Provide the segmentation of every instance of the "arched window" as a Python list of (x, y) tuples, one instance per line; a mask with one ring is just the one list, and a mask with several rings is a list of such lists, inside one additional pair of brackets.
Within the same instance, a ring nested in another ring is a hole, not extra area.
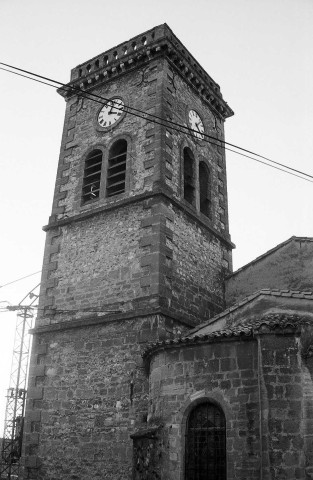
[(108, 161), (107, 180), (106, 191), (108, 197), (116, 195), (125, 192), (126, 172), (127, 146), (126, 140), (122, 139), (115, 142), (110, 149), (109, 154)]
[(101, 149), (95, 149), (89, 153), (85, 161), (84, 175), (83, 180), (82, 199), (83, 203), (98, 199), (99, 198), (100, 190), (101, 171), (102, 165), (102, 157), (103, 155)]
[(186, 436), (185, 469), (185, 480), (226, 480), (226, 425), (224, 413), (218, 406), (209, 402), (205, 402), (197, 405), (190, 413), (187, 421)]
[(185, 147), (183, 152), (184, 166), (184, 199), (190, 204), (194, 205), (195, 201), (194, 189), (194, 157), (191, 150), (187, 147)]
[(210, 180), (210, 173), (208, 167), (202, 160), (199, 164), (199, 173), (200, 207), (200, 212), (209, 217), (210, 217)]

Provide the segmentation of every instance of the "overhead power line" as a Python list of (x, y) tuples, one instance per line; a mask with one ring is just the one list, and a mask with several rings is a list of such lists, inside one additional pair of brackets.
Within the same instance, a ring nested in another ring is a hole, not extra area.
[(7, 283), (3, 285), (0, 285), (0, 288), (2, 288), (11, 284), (15, 283), (24, 279), (35, 275), (41, 273), (41, 269), (40, 271), (35, 272), (31, 274), (27, 275), (23, 277), (21, 277), (17, 279)]
[[(56, 314), (67, 314), (88, 313), (111, 313), (113, 314), (122, 313), (121, 310), (113, 310), (105, 307), (101, 308), (95, 308), (89, 307), (91, 308), (71, 309), (58, 309), (54, 308), (48, 309), (51, 311), (50, 316)], [(38, 305), (35, 305), (24, 307), (20, 305), (9, 305), (5, 306), (0, 306), (0, 313), (7, 312), (22, 310), (23, 308), (27, 308), (31, 310), (42, 311), (46, 312), (46, 308), (38, 308)], [(49, 314), (46, 315), (49, 316)]]
[[(202, 133), (204, 137), (203, 141), (216, 146), (222, 146), (227, 150), (265, 165), (289, 174), (312, 183), (313, 175), (304, 172), (293, 168), (264, 156), (249, 150), (208, 134)], [(0, 64), (16, 71), (9, 70), (0, 66), (0, 69), (45, 85), (74, 93), (97, 103), (103, 104), (109, 102), (116, 103), (108, 98), (81, 89), (80, 87), (68, 85), (53, 79), (1, 62)], [(123, 105), (122, 109), (135, 116), (146, 119), (152, 122), (182, 133), (192, 135), (199, 132), (185, 125), (158, 116), (127, 105)], [(120, 105), (116, 105), (115, 109), (121, 109)], [(228, 146), (235, 148), (240, 151), (229, 148)], [(253, 155), (258, 158), (250, 157)], [(24, 72), (22, 74), (17, 72)], [(271, 162), (271, 164), (266, 162)]]

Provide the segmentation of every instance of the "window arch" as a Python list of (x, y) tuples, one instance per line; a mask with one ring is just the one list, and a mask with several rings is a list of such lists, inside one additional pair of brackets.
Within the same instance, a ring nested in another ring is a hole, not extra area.
[(209, 217), (211, 213), (210, 190), (210, 172), (207, 166), (204, 161), (200, 161), (199, 166), (199, 183), (200, 205), (200, 212)]
[(107, 197), (109, 197), (125, 192), (126, 176), (127, 143), (126, 139), (121, 139), (114, 142), (109, 151), (108, 161), (106, 193)]
[(221, 408), (210, 402), (205, 402), (199, 404), (193, 408), (188, 417), (186, 431), (185, 454), (185, 480), (226, 480), (226, 425), (225, 416)]
[(185, 147), (183, 151), (183, 155), (184, 163), (183, 167), (184, 177), (184, 199), (189, 203), (193, 205), (195, 204), (195, 199), (194, 176), (194, 157), (192, 152), (189, 147)]
[(85, 162), (83, 182), (82, 195), (82, 199), (83, 203), (84, 203), (98, 199), (100, 194), (100, 187), (101, 175), (103, 152), (99, 149), (95, 149), (90, 152), (87, 156)]

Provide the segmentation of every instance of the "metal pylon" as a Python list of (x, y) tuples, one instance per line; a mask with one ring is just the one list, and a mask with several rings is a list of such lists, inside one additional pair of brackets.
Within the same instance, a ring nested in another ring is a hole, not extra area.
[[(20, 471), (20, 461), (22, 445), (24, 416), (29, 355), (30, 351), (31, 337), (28, 333), (32, 326), (36, 308), (33, 304), (39, 296), (32, 292), (39, 286), (38, 285), (16, 306), (8, 306), (7, 309), (11, 311), (17, 311), (17, 315), (15, 336), (10, 378), (10, 386), (7, 393), (7, 399), (3, 439), (0, 466), (0, 480), (18, 480)], [(30, 296), (31, 301), (26, 305), (22, 303)]]

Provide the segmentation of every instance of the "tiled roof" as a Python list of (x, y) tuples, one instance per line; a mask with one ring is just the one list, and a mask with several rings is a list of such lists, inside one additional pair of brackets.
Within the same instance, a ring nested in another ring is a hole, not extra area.
[(189, 331), (186, 335), (187, 336), (201, 329), (217, 320), (226, 316), (230, 313), (236, 310), (252, 301), (258, 297), (263, 295), (270, 296), (278, 297), (295, 298), (302, 299), (313, 300), (313, 292), (309, 291), (298, 291), (283, 289), (263, 289), (250, 295), (239, 302), (226, 309), (222, 312), (209, 320), (206, 321)]
[(227, 338), (246, 337), (252, 337), (256, 333), (268, 333), (272, 331), (285, 331), (294, 332), (302, 325), (311, 323), (307, 318), (296, 315), (280, 314), (269, 314), (260, 318), (260, 320), (252, 323), (240, 324), (235, 327), (204, 334), (195, 335), (191, 337), (187, 336), (175, 339), (171, 339), (161, 342), (156, 342), (147, 346), (143, 354), (143, 358), (149, 358), (156, 350), (182, 345), (192, 345), (204, 342), (213, 341), (220, 341)]
[(271, 254), (293, 241), (304, 242), (313, 242), (313, 237), (302, 237), (292, 236), (287, 240), (279, 244), (261, 255), (257, 257), (234, 272), (230, 274), (229, 274), (227, 278), (230, 278), (235, 275), (261, 260), (267, 256)]

